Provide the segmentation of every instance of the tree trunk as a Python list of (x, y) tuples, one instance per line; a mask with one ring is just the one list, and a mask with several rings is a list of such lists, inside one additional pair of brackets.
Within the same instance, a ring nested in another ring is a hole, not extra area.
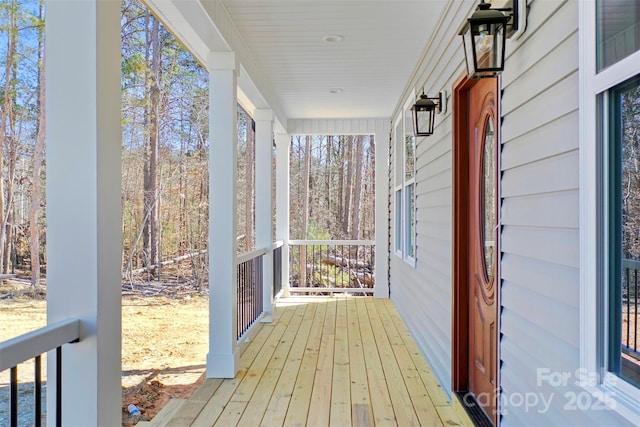
[(159, 23), (156, 19), (148, 19), (151, 23), (151, 28), (147, 40), (147, 63), (151, 65), (148, 78), (149, 92), (148, 115), (148, 136), (147, 155), (145, 161), (144, 192), (144, 204), (145, 218), (143, 243), (145, 250), (145, 266), (159, 264), (159, 250), (158, 227), (159, 218), (158, 201), (159, 196), (157, 175), (158, 159), (160, 91), (159, 85), (160, 63)]
[(347, 235), (349, 235), (350, 226), (351, 206), (351, 193), (353, 185), (352, 183), (353, 175), (353, 147), (354, 137), (348, 137), (348, 148), (346, 154), (346, 162), (347, 172), (345, 186), (345, 197), (343, 219), (343, 232)]
[(338, 170), (339, 174), (338, 179), (338, 207), (337, 218), (341, 229), (342, 227), (342, 220), (344, 216), (344, 158), (345, 152), (344, 145), (345, 145), (343, 136), (338, 136), (338, 157)]
[(255, 249), (254, 223), (255, 207), (254, 203), (255, 175), (255, 134), (252, 123), (252, 120), (247, 113), (246, 118), (246, 145), (245, 168), (245, 195), (244, 199), (245, 205), (245, 233), (246, 251), (249, 252)]
[[(309, 188), (310, 180), (311, 158), (311, 136), (307, 135), (305, 138), (305, 162), (303, 175), (304, 181), (303, 195), (304, 193), (302, 212), (302, 239), (305, 240), (308, 238), (309, 203), (310, 190)], [(306, 247), (302, 246), (300, 249), (301, 264), (300, 287), (307, 287), (306, 251)]]
[(333, 136), (327, 135), (326, 139), (327, 141), (325, 167), (325, 189), (326, 195), (326, 225), (327, 231), (331, 231), (332, 217), (332, 189), (331, 168), (333, 143)]
[[(11, 0), (11, 5), (8, 12), (10, 22), (8, 26), (5, 71), (5, 81), (2, 117), (0, 123), (0, 174), (4, 169), (4, 147), (7, 142), (7, 139), (12, 137), (9, 133), (8, 126), (14, 113), (12, 97), (12, 72), (16, 55), (17, 34), (16, 13), (16, 9), (17, 5), (15, 0)], [(0, 270), (4, 270), (3, 264), (4, 258), (4, 250), (6, 238), (5, 193), (4, 180), (0, 178)]]
[(353, 203), (351, 227), (351, 239), (358, 240), (360, 235), (361, 196), (362, 184), (362, 172), (363, 144), (364, 136), (358, 134), (355, 138), (356, 151), (355, 149), (355, 182), (353, 190)]

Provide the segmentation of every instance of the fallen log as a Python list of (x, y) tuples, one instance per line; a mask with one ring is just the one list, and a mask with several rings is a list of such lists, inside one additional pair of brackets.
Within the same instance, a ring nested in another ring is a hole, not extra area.
[(365, 284), (363, 285), (368, 285), (364, 287), (373, 287), (374, 283), (374, 278), (373, 274), (364, 272), (358, 272), (352, 271), (351, 273), (356, 279), (360, 285)]
[(149, 271), (154, 270), (160, 267), (180, 262), (194, 257), (203, 254), (207, 253), (207, 249), (183, 255), (169, 260), (163, 261), (157, 264), (133, 270), (132, 270), (130, 274), (140, 274)]
[(322, 263), (326, 264), (343, 267), (348, 267), (360, 269), (365, 269), (370, 268), (369, 264), (363, 261), (359, 261), (347, 258), (329, 255), (322, 257)]

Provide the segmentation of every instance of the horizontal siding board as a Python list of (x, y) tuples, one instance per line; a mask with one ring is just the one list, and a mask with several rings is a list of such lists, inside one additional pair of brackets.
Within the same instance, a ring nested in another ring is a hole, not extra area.
[[(513, 392), (507, 392), (503, 399), (510, 403), (505, 408), (507, 415), (501, 425), (504, 426), (537, 427), (557, 426), (568, 427), (578, 426), (585, 427), (589, 424), (571, 422), (571, 417), (567, 417), (567, 412), (562, 410), (566, 402), (564, 395), (567, 389), (559, 389), (538, 391), (539, 388), (530, 389), (520, 383), (513, 383), (506, 379), (503, 384)], [(519, 404), (519, 397), (527, 397), (527, 393), (542, 393), (545, 399), (551, 403), (548, 409), (544, 410), (544, 404), (540, 403), (537, 409), (532, 408), (528, 410), (525, 404)], [(501, 368), (505, 375), (510, 379), (522, 374), (516, 367), (506, 364)]]
[[(428, 282), (434, 286), (446, 290), (442, 295), (450, 296), (451, 280), (451, 270), (452, 266), (450, 252), (450, 247), (442, 246), (438, 246), (436, 250), (433, 244), (431, 245), (424, 245), (417, 255), (417, 267), (420, 272), (424, 273), (424, 277), (428, 277)], [(447, 303), (447, 301), (438, 301), (441, 303)], [(424, 279), (419, 282), (427, 281)], [(435, 243), (434, 239), (431, 243)]]
[(529, 228), (510, 226), (503, 229), (501, 241), (502, 251), (506, 253), (512, 253), (540, 261), (578, 268), (579, 266), (579, 234), (577, 230)]
[[(578, 1), (569, 0), (537, 0), (530, 7), (527, 17), (527, 29), (521, 38), (517, 40), (509, 40), (506, 47), (507, 55), (505, 63), (505, 69), (502, 75), (503, 89), (518, 81), (519, 76), (538, 62), (546, 55), (548, 51), (571, 35), (578, 27)], [(553, 80), (553, 73), (545, 80)]]
[(578, 114), (577, 109), (565, 115), (557, 118), (541, 127), (536, 128), (532, 131), (503, 143), (501, 151), (501, 163), (504, 170), (513, 168), (577, 149), (578, 145)]
[[(526, 108), (520, 108), (503, 116), (502, 131), (502, 141), (508, 141), (516, 137), (527, 133), (577, 109), (578, 105), (578, 73), (576, 72), (551, 85), (546, 91), (540, 93), (526, 102)], [(509, 92), (505, 89), (504, 94), (505, 98), (509, 96)]]
[[(501, 320), (503, 324), (501, 330), (503, 334), (502, 347), (507, 348), (518, 346), (525, 353), (536, 359), (534, 364), (529, 366), (534, 372), (537, 367), (553, 367), (560, 370), (576, 369), (579, 358), (579, 351), (577, 342), (573, 344), (564, 340), (564, 334), (579, 330), (577, 319), (566, 321), (561, 325), (549, 327), (548, 319), (540, 319), (545, 315), (549, 317), (549, 310), (541, 310), (537, 318), (532, 318), (529, 311), (520, 311), (521, 304), (513, 309), (504, 309)], [(567, 314), (577, 313), (576, 309), (568, 308)], [(555, 329), (565, 328), (556, 334)], [(531, 304), (540, 307), (535, 301)], [(504, 362), (508, 362), (507, 358), (503, 357)], [(536, 383), (532, 380), (531, 385)]]
[[(425, 356), (429, 361), (436, 376), (441, 380), (445, 390), (450, 394), (450, 388), (448, 387), (450, 375), (450, 350), (451, 346), (450, 335), (450, 312), (447, 308), (451, 305), (437, 302), (447, 298), (447, 291), (436, 285), (432, 281), (424, 279), (418, 282), (409, 275), (405, 275), (411, 267), (398, 265), (397, 268), (404, 271), (397, 276), (391, 286), (391, 297), (408, 327)], [(419, 284), (419, 288), (414, 287)], [(411, 278), (412, 282), (407, 279)]]
[[(562, 340), (577, 349), (579, 345), (579, 330), (578, 323), (579, 311), (576, 307), (568, 306), (556, 300), (551, 300), (537, 293), (531, 291), (514, 283), (503, 281), (502, 294), (503, 300), (509, 300), (509, 311), (518, 313), (521, 317), (530, 321), (531, 330), (525, 331), (519, 333), (529, 333), (533, 336), (539, 337), (541, 341), (555, 339)], [(559, 312), (563, 316), (558, 316)], [(507, 324), (502, 327), (507, 328)]]
[[(451, 244), (452, 226), (450, 222), (438, 222), (431, 220), (429, 221), (420, 221), (419, 224), (421, 228), (418, 231), (418, 246), (425, 250), (432, 247), (437, 249), (437, 253), (441, 254), (446, 257), (451, 262), (450, 256), (451, 248)], [(421, 253), (418, 253), (418, 259), (420, 259)]]
[(552, 75), (560, 79), (564, 78), (577, 71), (578, 55), (577, 51), (578, 41), (578, 35), (577, 30), (568, 37), (568, 38), (558, 45), (545, 55), (534, 65), (518, 76), (518, 82), (517, 86), (506, 87), (504, 92), (509, 92), (510, 96), (506, 96), (501, 105), (504, 116), (516, 109), (526, 107), (527, 102), (541, 93), (549, 89), (551, 85), (556, 81), (547, 78)]
[(423, 192), (429, 192), (436, 191), (444, 189), (451, 188), (451, 178), (450, 171), (444, 171), (444, 172), (419, 182), (417, 186), (417, 191)]
[(579, 270), (575, 268), (549, 263), (515, 254), (507, 253), (502, 255), (501, 272), (501, 277), (504, 281), (515, 283), (533, 292), (537, 292), (545, 297), (575, 308), (579, 307)]
[(511, 197), (571, 190), (579, 188), (578, 150), (570, 152), (532, 163), (503, 171), (501, 191), (504, 198)]
[[(439, 189), (422, 191), (425, 186), (418, 186), (416, 193), (419, 201), (416, 205), (418, 209), (434, 207), (449, 207), (451, 210), (452, 203), (452, 196), (450, 187)], [(451, 211), (449, 213), (449, 217), (451, 217)]]
[(435, 177), (446, 176), (448, 177), (449, 186), (451, 186), (452, 174), (452, 155), (451, 151), (447, 151), (442, 156), (432, 160), (427, 166), (419, 170), (416, 175), (419, 181), (427, 181)]
[[(547, 367), (554, 373), (565, 373), (569, 378), (566, 387), (549, 387), (544, 380), (539, 386), (534, 382), (535, 387), (518, 380), (523, 376), (522, 367), (512, 363), (505, 363), (502, 368), (503, 376), (502, 386), (505, 394), (502, 400), (508, 402), (505, 407), (506, 413), (501, 422), (501, 426), (538, 426), (542, 427), (551, 426), (570, 426), (617, 427), (628, 426), (632, 425), (613, 411), (604, 410), (596, 405), (597, 409), (589, 411), (577, 410), (572, 407), (573, 396), (580, 396), (583, 403), (594, 405), (596, 399), (583, 389), (575, 385), (576, 376), (575, 369), (564, 371), (555, 370), (553, 366)], [(520, 404), (520, 397), (531, 396), (531, 393), (542, 394), (545, 400), (550, 403), (549, 409), (545, 411), (542, 403), (536, 407), (529, 407), (528, 411), (526, 404)], [(526, 358), (526, 354), (520, 353), (518, 357)], [(527, 359), (525, 366), (530, 366), (530, 361)]]
[(550, 193), (538, 194), (527, 196), (511, 197), (504, 200), (502, 206), (502, 223), (505, 225), (515, 225), (546, 228), (578, 228), (579, 222), (579, 195), (578, 190), (569, 190), (569, 191)]

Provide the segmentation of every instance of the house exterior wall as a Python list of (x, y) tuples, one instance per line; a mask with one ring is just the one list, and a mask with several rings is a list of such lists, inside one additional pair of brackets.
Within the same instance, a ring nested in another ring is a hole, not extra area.
[[(502, 390), (502, 425), (628, 425), (615, 411), (603, 410), (592, 396), (574, 383), (579, 380), (580, 356), (579, 161), (578, 0), (530, 0), (527, 30), (520, 38), (507, 42), (507, 61), (501, 81), (502, 95), (501, 110), (501, 255), (500, 382)], [(450, 100), (447, 113), (436, 117), (436, 130), (433, 136), (417, 140), (416, 187), (417, 248), (415, 268), (394, 254), (391, 255), (391, 297), (447, 392), (451, 394), (452, 302), (452, 109)], [(472, 13), (476, 2), (464, 1), (448, 7), (419, 67), (407, 91), (435, 93), (443, 89), (450, 93), (464, 69), (462, 46), (456, 29)], [(546, 374), (565, 374), (567, 386), (553, 387)], [(392, 168), (398, 154), (392, 145)]]

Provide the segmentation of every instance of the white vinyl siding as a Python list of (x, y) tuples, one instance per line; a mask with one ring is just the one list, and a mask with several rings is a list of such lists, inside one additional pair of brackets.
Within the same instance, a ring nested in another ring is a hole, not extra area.
[[(553, 397), (548, 411), (508, 404), (500, 422), (502, 426), (535, 425), (566, 425), (621, 426), (629, 424), (612, 411), (567, 410), (568, 398), (564, 393), (579, 394), (584, 390), (574, 384), (578, 377), (572, 376), (569, 386), (553, 388), (546, 381), (538, 382), (538, 367), (573, 375), (580, 366), (580, 284), (578, 75), (578, 2), (570, 0), (530, 0), (526, 32), (519, 39), (506, 42), (507, 61), (501, 81), (503, 91), (501, 109), (501, 281), (501, 384), (505, 400), (537, 392)], [(392, 299), (447, 392), (451, 393), (452, 221), (452, 120), (450, 99), (447, 112), (437, 117), (434, 136), (417, 139), (416, 179), (417, 261), (415, 271), (397, 259), (391, 261)], [(461, 43), (455, 31), (475, 8), (477, 2), (463, 1), (449, 4), (408, 89), (435, 93), (444, 88), (450, 94), (464, 67)]]
[[(391, 259), (391, 296), (445, 391), (451, 394), (451, 351), (452, 259), (452, 160), (451, 101), (447, 100), (449, 104), (447, 111), (436, 116), (434, 134), (429, 137), (416, 137), (416, 148), (415, 201), (416, 221), (415, 269), (396, 257)], [(430, 77), (424, 87), (429, 96), (446, 88), (449, 97), (453, 84), (463, 69), (463, 56), (456, 30), (473, 5), (469, 2), (449, 2), (443, 20), (434, 35), (438, 40), (430, 44), (427, 53), (429, 70), (423, 63), (417, 76), (419, 83), (409, 90), (422, 94), (422, 84), (425, 80), (425, 71)]]
[[(509, 402), (533, 392), (553, 397), (547, 410), (542, 412), (543, 405), (533, 408), (507, 403), (501, 425), (627, 425), (614, 412), (593, 410), (571, 410), (571, 396), (580, 396), (589, 408), (596, 405), (596, 399), (577, 386), (576, 370), (580, 368), (580, 275), (578, 109), (579, 92), (578, 67), (578, 1), (565, 1), (531, 0), (527, 31), (520, 40), (507, 46), (508, 57), (503, 75), (502, 128), (502, 250), (501, 383), (505, 401)], [(566, 386), (552, 387), (548, 380), (541, 379), (539, 368), (570, 376)]]

